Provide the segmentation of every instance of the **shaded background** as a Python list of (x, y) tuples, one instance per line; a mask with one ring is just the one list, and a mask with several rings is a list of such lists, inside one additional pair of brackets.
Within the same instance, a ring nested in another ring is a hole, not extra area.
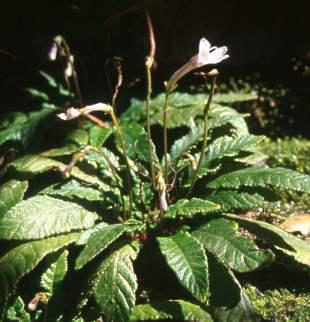
[(143, 11), (134, 10), (120, 18), (116, 16), (124, 11), (133, 9), (137, 6), (147, 6), (152, 17), (157, 41), (157, 50), (156, 59), (159, 66), (154, 73), (155, 92), (163, 89), (162, 82), (179, 66), (188, 60), (197, 50), (199, 39), (204, 36), (208, 38), (212, 44), (229, 46), (230, 59), (226, 61), (220, 67), (224, 79), (231, 76), (240, 77), (259, 74), (261, 78), (272, 84), (280, 83), (294, 90), (294, 94), (300, 102), (296, 117), (305, 129), (309, 120), (310, 41), (309, 1), (275, 1), (249, 1), (241, 0), (216, 2), (204, 0), (166, 0), (142, 1), (136, 0), (110, 1), (106, 0), (96, 1), (57, 1), (2, 1), (0, 15), (0, 102), (1, 114), (11, 110), (23, 110), (34, 109), (23, 88), (39, 84), (38, 70), (44, 70), (62, 80), (60, 66), (47, 60), (47, 53), (54, 35), (61, 34), (66, 38), (74, 54), (84, 100), (89, 103), (110, 100), (110, 91), (107, 85), (105, 70), (105, 61), (112, 56), (119, 56), (123, 58), (124, 83), (131, 89), (131, 95), (144, 94), (144, 60), (148, 50), (148, 42)]

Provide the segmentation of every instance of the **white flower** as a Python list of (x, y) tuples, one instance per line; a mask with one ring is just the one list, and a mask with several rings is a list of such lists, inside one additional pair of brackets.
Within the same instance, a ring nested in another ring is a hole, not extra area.
[(215, 46), (211, 47), (211, 45), (207, 39), (201, 38), (199, 45), (199, 50), (198, 54), (194, 56), (184, 65), (173, 74), (169, 80), (166, 85), (167, 90), (171, 91), (174, 90), (179, 79), (180, 79), (186, 74), (194, 69), (207, 65), (212, 64), (216, 64), (229, 57), (230, 56), (226, 54), (228, 49), (226, 46), (219, 47), (219, 48)]

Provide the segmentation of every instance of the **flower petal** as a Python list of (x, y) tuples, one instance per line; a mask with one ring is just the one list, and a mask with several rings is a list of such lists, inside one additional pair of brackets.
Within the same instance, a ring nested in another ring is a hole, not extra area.
[(216, 64), (229, 57), (229, 55), (226, 55), (228, 48), (225, 46), (217, 48), (216, 49), (210, 52), (209, 53), (208, 60), (208, 64)]
[(207, 39), (203, 38), (200, 41), (199, 46), (199, 50), (197, 60), (197, 64), (201, 66), (207, 64), (208, 62), (209, 50), (210, 52), (211, 45)]

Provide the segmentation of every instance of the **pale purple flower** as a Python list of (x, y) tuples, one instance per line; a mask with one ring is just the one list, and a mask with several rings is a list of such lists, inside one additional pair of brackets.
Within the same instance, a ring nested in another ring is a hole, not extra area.
[(226, 53), (228, 49), (226, 46), (219, 47), (213, 46), (212, 47), (208, 40), (203, 37), (200, 41), (198, 54), (194, 56), (184, 65), (173, 74), (168, 82), (167, 81), (166, 87), (169, 92), (174, 90), (179, 79), (181, 79), (184, 75), (193, 70), (206, 65), (212, 64), (216, 64), (229, 57)]
[(49, 51), (48, 54), (50, 61), (55, 61), (57, 57), (58, 49), (57, 44), (54, 42), (52, 45), (52, 46)]
[(86, 107), (80, 109), (72, 107), (68, 108), (65, 113), (61, 113), (57, 114), (58, 117), (63, 120), (69, 120), (74, 119), (82, 115), (88, 114), (95, 111), (100, 111), (105, 113), (109, 113), (112, 111), (112, 107), (110, 105), (103, 103), (96, 103), (96, 104), (85, 106)]

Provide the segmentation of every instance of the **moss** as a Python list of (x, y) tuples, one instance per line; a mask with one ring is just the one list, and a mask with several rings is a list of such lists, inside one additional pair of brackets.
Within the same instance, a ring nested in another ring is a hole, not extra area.
[(286, 289), (268, 290), (261, 292), (256, 288), (252, 286), (247, 286), (245, 290), (247, 294), (250, 298), (255, 309), (262, 317), (268, 321), (272, 321), (277, 322), (277, 321), (286, 322), (305, 322), (310, 321), (310, 294), (306, 293), (301, 293), (297, 294)]

